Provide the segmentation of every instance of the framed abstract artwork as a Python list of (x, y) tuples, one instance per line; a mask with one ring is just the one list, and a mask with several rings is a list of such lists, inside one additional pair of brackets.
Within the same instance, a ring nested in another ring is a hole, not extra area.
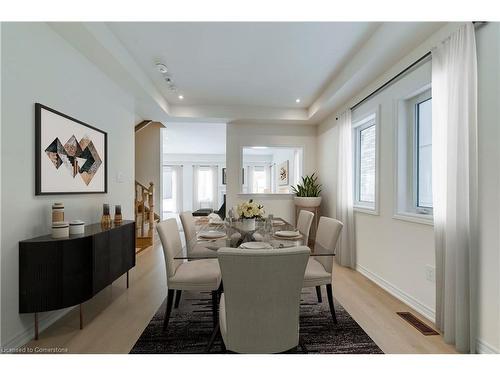
[(107, 133), (73, 118), (36, 102), (35, 107), (35, 163), (36, 167), (35, 190), (36, 195), (72, 194), (95, 193), (107, 193)]
[(279, 164), (278, 172), (278, 180), (279, 186), (282, 186), (289, 185), (289, 161), (287, 160)]

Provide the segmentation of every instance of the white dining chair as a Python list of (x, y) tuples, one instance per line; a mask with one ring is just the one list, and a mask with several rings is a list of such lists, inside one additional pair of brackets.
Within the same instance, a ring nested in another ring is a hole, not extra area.
[(311, 225), (313, 221), (314, 217), (314, 213), (311, 212), (306, 210), (301, 210), (299, 213), (297, 221), (297, 230), (301, 233), (304, 238), (303, 245), (308, 246), (309, 244), (309, 238)]
[[(306, 269), (304, 279), (304, 287), (316, 287), (318, 302), (322, 302), (321, 293), (321, 286), (325, 284), (331, 313), (334, 323), (337, 323), (336, 315), (334, 306), (332, 284), (333, 262), (333, 256), (329, 255), (310, 257)], [(320, 253), (324, 253), (334, 254), (337, 243), (343, 227), (343, 223), (335, 219), (327, 217), (320, 217), (318, 228), (316, 235), (315, 246), (314, 250)]]
[(210, 291), (212, 295), (212, 308), (214, 327), (217, 323), (217, 316), (219, 289), (221, 282), (221, 275), (219, 265), (217, 259), (203, 259), (191, 261), (186, 261), (179, 259), (175, 259), (176, 255), (180, 253), (182, 249), (181, 240), (176, 219), (172, 218), (165, 221), (158, 223), (156, 227), (162, 244), (166, 268), (167, 284), (167, 304), (164, 318), (163, 331), (167, 329), (173, 303), (174, 294), (177, 290), (177, 295), (176, 299), (180, 298), (180, 294), (183, 290), (204, 291)]
[(220, 332), (226, 348), (231, 351), (241, 353), (274, 353), (283, 352), (296, 347), (299, 343), (299, 317), (300, 297), (305, 269), (311, 251), (307, 246), (286, 249), (260, 250), (247, 250), (232, 248), (222, 248), (217, 252), (224, 285), (224, 292), (221, 297), (219, 318)]
[(180, 213), (180, 217), (185, 237), (187, 253), (187, 256), (193, 258), (207, 256), (215, 257), (214, 252), (206, 247), (207, 242), (201, 242), (199, 243), (195, 241), (197, 234), (194, 217), (191, 211), (187, 211)]

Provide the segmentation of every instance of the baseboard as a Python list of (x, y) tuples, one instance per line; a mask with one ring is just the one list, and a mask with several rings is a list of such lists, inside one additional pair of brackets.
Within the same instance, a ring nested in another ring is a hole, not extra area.
[(479, 354), (500, 354), (500, 350), (480, 339), (476, 339), (476, 353)]
[[(33, 339), (34, 335), (34, 323), (33, 323), (20, 332), (4, 344), (3, 343), (2, 348), (7, 349), (11, 349), (18, 348), (24, 345)], [(74, 308), (66, 308), (68, 309), (60, 310), (56, 311), (47, 313), (43, 318), (39, 318), (39, 333), (43, 332), (47, 328), (57, 321), (70, 312)]]
[(435, 321), (435, 310), (432, 309), (419, 301), (384, 279), (370, 271), (366, 268), (359, 264), (356, 264), (356, 270), (376, 284), (389, 293), (406, 304), (413, 309), (429, 320), (434, 323)]

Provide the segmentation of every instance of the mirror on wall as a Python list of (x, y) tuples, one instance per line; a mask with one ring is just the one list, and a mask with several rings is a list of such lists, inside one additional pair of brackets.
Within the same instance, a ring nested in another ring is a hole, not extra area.
[(283, 194), (292, 193), (291, 187), (298, 183), (302, 174), (302, 168), (303, 152), (301, 147), (251, 146), (253, 147), (243, 147), (242, 152), (242, 161), (241, 192), (255, 194)]

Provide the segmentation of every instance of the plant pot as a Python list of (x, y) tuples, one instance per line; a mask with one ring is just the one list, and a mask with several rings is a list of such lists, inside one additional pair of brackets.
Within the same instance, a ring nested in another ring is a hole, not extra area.
[(299, 197), (295, 196), (294, 198), (294, 202), (296, 206), (312, 208), (315, 207), (319, 207), (321, 203), (322, 199), (322, 197)]
[(255, 218), (249, 219), (243, 218), (242, 221), (242, 227), (241, 225), (242, 230), (247, 231), (254, 231), (256, 227), (256, 222)]

